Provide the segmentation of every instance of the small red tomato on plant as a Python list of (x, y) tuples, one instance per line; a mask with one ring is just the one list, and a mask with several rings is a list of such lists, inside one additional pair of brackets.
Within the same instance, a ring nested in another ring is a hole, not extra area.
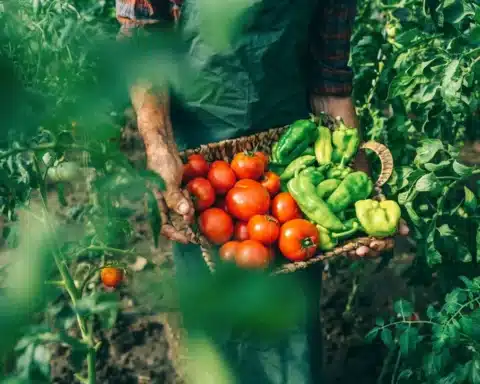
[(314, 256), (319, 244), (319, 234), (315, 225), (304, 219), (294, 219), (283, 224), (280, 230), (279, 244), (279, 248), (284, 257), (292, 261), (301, 261), (306, 260)]
[(103, 267), (101, 270), (100, 274), (102, 282), (106, 287), (114, 288), (118, 286), (121, 282), (122, 281), (124, 276), (124, 272), (123, 269), (114, 267)]
[(241, 241), (243, 241), (249, 239), (248, 228), (248, 223), (243, 221), (239, 221), (235, 223), (234, 234), (234, 239)]
[(249, 152), (242, 152), (236, 154), (233, 159), (231, 163), (231, 167), (235, 174), (238, 179), (248, 179), (257, 180), (261, 178), (264, 173), (265, 165), (263, 158), (253, 153)]
[(224, 261), (229, 262), (235, 261), (235, 259), (240, 243), (239, 241), (229, 241), (224, 244), (223, 244), (219, 250), (219, 254), (220, 258)]
[(197, 177), (206, 177), (208, 173), (209, 169), (209, 165), (203, 156), (199, 154), (193, 154), (189, 156), (186, 164), (184, 164), (183, 181), (185, 183)]
[(255, 215), (249, 220), (248, 225), (248, 234), (250, 239), (259, 241), (267, 246), (271, 245), (278, 239), (280, 228), (278, 221), (274, 217), (267, 215)]
[(215, 200), (215, 192), (213, 187), (210, 182), (206, 179), (202, 177), (197, 177), (189, 182), (187, 185), (187, 189), (191, 195), (196, 209), (198, 211), (202, 211), (210, 207), (214, 204)]
[(270, 196), (267, 190), (259, 183), (253, 180), (245, 179), (237, 182), (234, 187), (227, 194), (226, 198), (228, 210), (229, 213), (238, 220), (247, 221), (253, 216), (257, 214), (265, 214), (268, 212), (270, 205)]
[(210, 170), (208, 173), (208, 179), (212, 185), (218, 195), (223, 195), (227, 193), (235, 184), (237, 180), (235, 174), (227, 162), (223, 161), (215, 161), (211, 166)]
[(264, 170), (267, 171), (269, 162), (269, 156), (263, 152), (259, 151), (257, 151), (256, 150), (255, 155), (259, 157), (263, 160), (264, 164)]
[(274, 197), (280, 190), (281, 186), (280, 177), (276, 174), (270, 171), (266, 172), (261, 181), (261, 185), (265, 187), (268, 191), (269, 192), (271, 197)]
[(257, 241), (253, 240), (246, 240), (239, 244), (235, 258), (236, 265), (242, 268), (251, 269), (262, 269), (267, 268), (271, 261), (271, 254), (269, 250), (261, 243)]
[(271, 208), (273, 216), (282, 224), (290, 220), (302, 218), (301, 212), (297, 204), (291, 195), (287, 192), (281, 192), (273, 199)]
[(233, 236), (233, 220), (226, 212), (218, 208), (209, 208), (200, 214), (198, 221), (200, 230), (210, 242), (219, 245), (227, 242)]

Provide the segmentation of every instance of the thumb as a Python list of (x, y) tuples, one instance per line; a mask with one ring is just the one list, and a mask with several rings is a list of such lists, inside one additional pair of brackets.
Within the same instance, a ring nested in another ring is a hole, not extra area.
[(164, 198), (166, 203), (169, 208), (173, 210), (177, 213), (181, 215), (187, 215), (193, 208), (192, 202), (188, 199), (186, 197), (179, 188), (169, 188), (164, 194)]

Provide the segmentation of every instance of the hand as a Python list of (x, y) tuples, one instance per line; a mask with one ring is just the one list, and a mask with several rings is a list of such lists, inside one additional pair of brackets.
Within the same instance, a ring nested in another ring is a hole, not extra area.
[(172, 210), (183, 217), (184, 221), (188, 224), (192, 222), (194, 214), (194, 208), (188, 192), (180, 189), (183, 173), (183, 166), (176, 147), (173, 143), (163, 143), (150, 146), (147, 153), (147, 162), (148, 168), (159, 174), (163, 179), (167, 188), (163, 193), (157, 190), (153, 190), (158, 202), (162, 223), (161, 234), (172, 240), (187, 244), (189, 240), (186, 234), (179, 232), (175, 227), (168, 223), (168, 211)]

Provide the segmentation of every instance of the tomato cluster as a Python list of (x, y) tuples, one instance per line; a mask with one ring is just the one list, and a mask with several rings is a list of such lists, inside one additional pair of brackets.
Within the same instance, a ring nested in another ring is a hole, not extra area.
[(291, 261), (305, 260), (313, 256), (319, 244), (319, 234), (315, 225), (304, 219), (298, 205), (288, 192), (281, 192), (280, 176), (268, 170), (268, 156), (261, 152), (243, 152), (235, 155), (231, 162), (215, 161), (209, 164), (201, 154), (192, 154), (184, 166), (183, 181), (192, 197), (198, 217), (199, 229), (210, 242), (220, 247), (219, 254), (223, 261), (232, 262), (241, 268), (254, 269), (262, 269), (269, 266), (278, 252)]

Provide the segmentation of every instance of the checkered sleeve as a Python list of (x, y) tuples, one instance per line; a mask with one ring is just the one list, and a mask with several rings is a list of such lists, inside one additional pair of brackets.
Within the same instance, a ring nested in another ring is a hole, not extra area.
[(310, 82), (311, 91), (315, 94), (326, 96), (350, 96), (352, 89), (353, 74), (351, 69), (348, 65), (350, 53), (350, 40), (356, 13), (356, 0), (328, 0), (322, 2), (312, 23), (310, 34), (310, 57), (311, 61)]
[(121, 25), (119, 37), (131, 36), (133, 31), (139, 28), (158, 23), (166, 20), (171, 21), (173, 8), (178, 8), (179, 0), (116, 0), (116, 16)]

